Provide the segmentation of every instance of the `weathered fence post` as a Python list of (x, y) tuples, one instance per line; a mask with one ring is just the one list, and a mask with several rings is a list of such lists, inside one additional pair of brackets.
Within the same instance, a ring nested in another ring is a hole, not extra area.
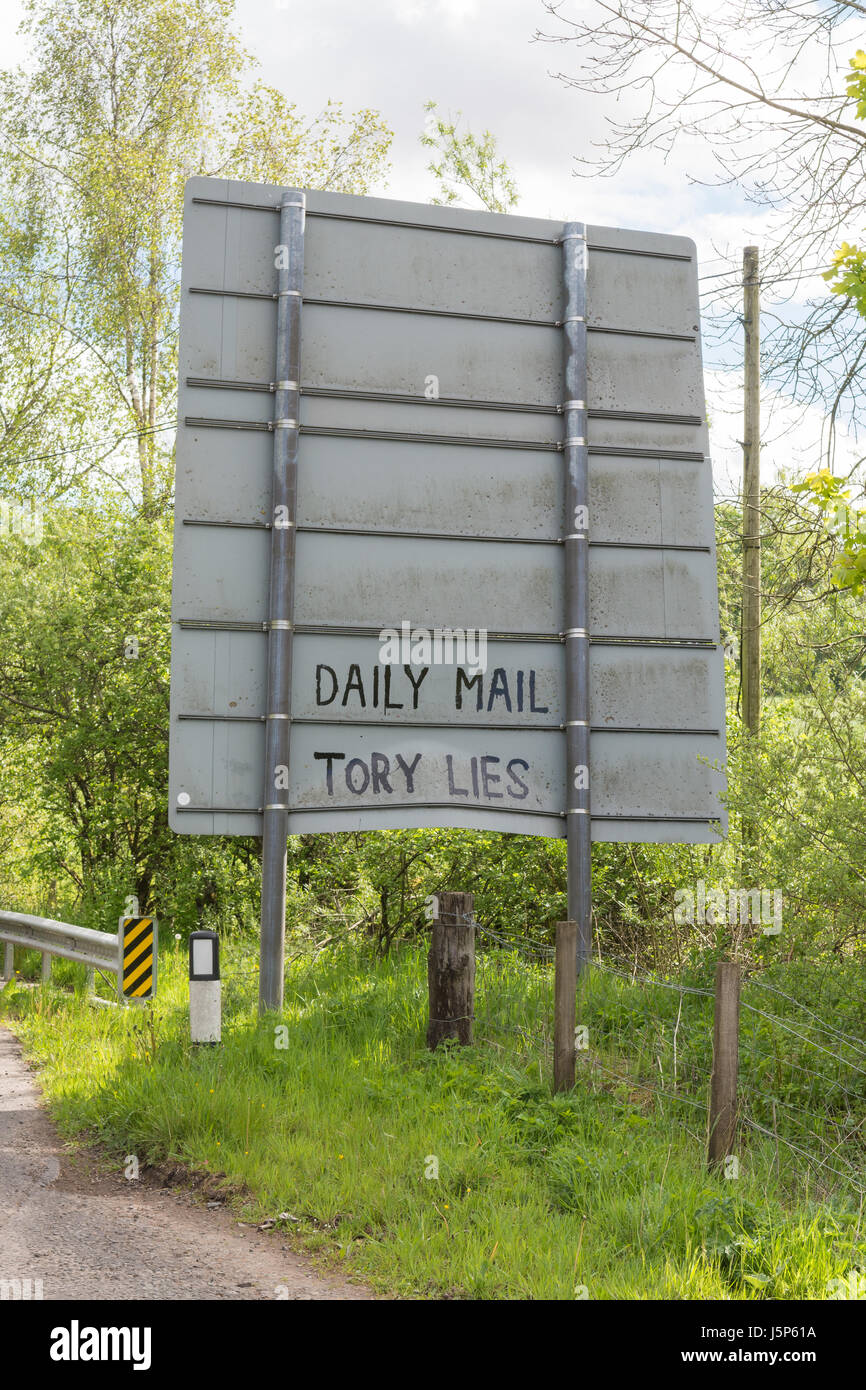
[(43, 952), (41, 956), (41, 980), (48, 983), (51, 979), (51, 972), (52, 958), (51, 953)]
[(578, 924), (574, 921), (557, 922), (556, 933), (554, 999), (554, 1092), (573, 1089), (575, 1079), (575, 1030)]
[(14, 943), (5, 941), (4, 945), (2, 977), (7, 980), (11, 979), (14, 974)]
[(737, 1124), (737, 1101), (740, 968), (736, 962), (719, 962), (716, 967), (715, 982), (713, 1049), (713, 1064), (710, 1091), (707, 1162), (712, 1169), (723, 1165), (726, 1158), (734, 1153)]
[(472, 893), (446, 892), (437, 895), (428, 961), (429, 1017), (426, 1045), (432, 1050), (445, 1038), (455, 1038), (462, 1044), (472, 1044), (475, 980), (475, 950), (474, 897)]

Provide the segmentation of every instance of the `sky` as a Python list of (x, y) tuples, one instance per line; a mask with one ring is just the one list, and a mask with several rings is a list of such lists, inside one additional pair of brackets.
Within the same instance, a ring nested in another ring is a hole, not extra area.
[[(238, 0), (236, 12), (245, 44), (259, 60), (261, 79), (282, 89), (306, 114), (313, 115), (330, 99), (342, 100), (348, 110), (366, 106), (379, 109), (395, 133), (388, 183), (371, 190), (386, 196), (424, 202), (436, 195), (435, 181), (426, 168), (431, 154), (419, 142), (426, 100), (435, 100), (443, 114), (458, 116), (474, 131), (491, 130), (514, 173), (520, 197), (517, 210), (531, 216), (563, 218), (686, 235), (697, 241), (702, 276), (740, 265), (743, 245), (760, 242), (766, 231), (765, 215), (746, 203), (736, 188), (715, 189), (695, 186), (689, 178), (707, 175), (707, 155), (700, 142), (683, 143), (667, 165), (653, 152), (640, 152), (615, 179), (575, 177), (575, 157), (592, 153), (593, 144), (603, 138), (609, 107), (556, 79), (574, 70), (576, 58), (569, 44), (536, 41), (536, 33), (558, 31), (541, 0), (345, 0)], [(725, 495), (736, 491), (742, 469), (740, 372), (734, 348), (721, 357), (704, 348), (716, 488)], [(823, 422), (819, 410), (805, 411), (768, 391), (761, 477), (769, 483), (782, 469), (818, 463)], [(0, 0), (4, 62), (11, 64), (24, 56), (20, 43), (12, 35), (22, 8), (17, 0)], [(837, 463), (843, 468), (859, 455), (855, 442), (843, 434), (837, 444)], [(565, 11), (575, 15), (590, 8), (589, 0), (566, 0)]]

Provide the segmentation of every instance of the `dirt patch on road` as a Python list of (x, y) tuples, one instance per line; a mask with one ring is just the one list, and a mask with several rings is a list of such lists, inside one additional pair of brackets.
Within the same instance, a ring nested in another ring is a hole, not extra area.
[(46, 1112), (35, 1077), (23, 1057), (17, 1038), (0, 1026), (0, 1279), (40, 1280), (44, 1299), (370, 1300), (376, 1296), (370, 1289), (316, 1269), (310, 1258), (291, 1248), (278, 1225), (271, 1230), (240, 1222), (225, 1203), (230, 1193), (221, 1175), (197, 1175), (172, 1165), (141, 1169), (138, 1180), (128, 1180), (97, 1153), (84, 1149), (69, 1153)]

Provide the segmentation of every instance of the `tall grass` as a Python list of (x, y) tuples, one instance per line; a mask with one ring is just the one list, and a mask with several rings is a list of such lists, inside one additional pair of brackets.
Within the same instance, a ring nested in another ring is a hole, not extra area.
[[(693, 1037), (678, 1091), (666, 1095), (646, 1084), (647, 1059), (628, 1051), (639, 1000), (626, 981), (600, 977), (586, 1006), (600, 1035), (593, 1066), (582, 1063), (574, 1092), (554, 1097), (550, 1091), (547, 1049), (549, 981), (544, 968), (490, 954), (479, 966), (479, 1036), (475, 1047), (425, 1050), (426, 973), (423, 953), (407, 947), (382, 960), (349, 948), (290, 963), (283, 1014), (259, 1019), (253, 943), (223, 944), (224, 1033), (221, 1047), (196, 1049), (189, 1044), (185, 954), (163, 949), (158, 1000), (149, 1009), (94, 1009), (61, 988), (8, 986), (0, 1002), (38, 1064), (54, 1114), (65, 1133), (97, 1141), (119, 1163), (131, 1152), (147, 1163), (169, 1162), (216, 1174), (245, 1219), (274, 1217), (307, 1248), (386, 1290), (421, 1297), (572, 1299), (827, 1298), (829, 1281), (866, 1265), (859, 1199), (853, 1186), (817, 1187), (813, 1174), (759, 1133), (749, 1133), (736, 1182), (707, 1174), (704, 1167), (705, 1116), (699, 1075), (708, 1039)], [(55, 964), (59, 983), (81, 983), (78, 967)]]

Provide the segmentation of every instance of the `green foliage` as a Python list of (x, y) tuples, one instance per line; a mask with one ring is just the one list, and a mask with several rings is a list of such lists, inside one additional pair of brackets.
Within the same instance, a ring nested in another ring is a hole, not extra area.
[[(46, 519), (44, 539), (36, 546), (11, 537), (0, 543), (0, 750), (0, 851), (4, 906), (25, 906), (103, 926), (117, 915), (128, 893), (138, 893), (142, 907), (155, 905), (182, 930), (195, 925), (199, 913), (225, 901), (230, 883), (237, 886), (236, 920), (244, 920), (244, 895), (251, 896), (249, 847), (242, 843), (210, 850), (206, 842), (178, 838), (168, 830), (166, 801), (171, 528), (165, 520), (135, 518), (115, 504), (85, 511), (57, 506)], [(138, 639), (138, 659), (123, 656), (126, 637)]]
[[(0, 229), (7, 234), (0, 262), (4, 285), (0, 314), (13, 325), (12, 344), (20, 348), (14, 378), (25, 416), (54, 403), (75, 422), (76, 449), (91, 448), (105, 472), (153, 512), (171, 504), (181, 222), (185, 181), (195, 173), (364, 192), (384, 171), (392, 134), (377, 113), (366, 109), (347, 116), (337, 101), (316, 118), (306, 118), (280, 92), (252, 79), (255, 64), (234, 33), (234, 0), (27, 0), (23, 29), (32, 46), (27, 68), (0, 74)], [(26, 364), (46, 343), (64, 358), (63, 394), (26, 370)], [(99, 430), (86, 430), (82, 410), (89, 402), (99, 417)], [(13, 436), (18, 464), (32, 463)]]
[(853, 594), (861, 594), (866, 583), (866, 509), (852, 507), (850, 503), (851, 493), (846, 480), (832, 474), (829, 469), (823, 468), (792, 485), (791, 492), (805, 495), (818, 509), (828, 529), (837, 541), (838, 545), (831, 572), (833, 581), (837, 587), (850, 589)]
[[(372, 109), (348, 114), (338, 101), (308, 119), (280, 92), (255, 80), (253, 60), (236, 37), (232, 0), (27, 0), (23, 28), (31, 50), (22, 69), (0, 73), (0, 463), (0, 878), (3, 901), (104, 924), (131, 891), (184, 932), (204, 914), (221, 926), (247, 928), (256, 915), (257, 846), (244, 841), (209, 843), (172, 836), (166, 822), (170, 544), (181, 222), (185, 181), (195, 173), (364, 192), (385, 170), (392, 133)], [(40, 507), (45, 539), (10, 534), (8, 507), (25, 500)], [(140, 660), (123, 661), (125, 635), (140, 639)]]
[(496, 138), (486, 129), (479, 138), (471, 131), (461, 131), (459, 127), (462, 113), (458, 112), (456, 120), (442, 118), (438, 112), (437, 103), (431, 100), (424, 104), (427, 115), (424, 131), (420, 138), (422, 145), (434, 151), (434, 156), (427, 167), (438, 181), (438, 195), (431, 200), (439, 205), (456, 205), (468, 191), (489, 211), (504, 213), (510, 211), (518, 201), (517, 187), (508, 163), (498, 157)]
[[(839, 549), (832, 571), (833, 583), (860, 595), (866, 583), (866, 509), (850, 507), (850, 494), (845, 479), (834, 476), (828, 468), (811, 473), (793, 487), (793, 491), (804, 494), (818, 509), (824, 521), (839, 540)], [(823, 276), (833, 293), (849, 301), (862, 316), (866, 317), (866, 249), (844, 240), (833, 254), (833, 265)], [(866, 52), (858, 49), (850, 63), (851, 70), (847, 80), (847, 95), (854, 105), (856, 118), (866, 120)]]
[[(388, 1290), (413, 1296), (573, 1300), (584, 1285), (590, 1298), (825, 1299), (832, 1279), (844, 1279), (866, 1257), (854, 1195), (831, 1174), (820, 1186), (798, 1155), (783, 1155), (779, 1173), (772, 1143), (754, 1132), (744, 1145), (742, 1172), (735, 1186), (704, 1173), (704, 1100), (709, 1069), (694, 1084), (698, 1107), (653, 1093), (644, 1085), (585, 1074), (572, 1094), (553, 1096), (536, 1060), (486, 1042), (428, 1052), (424, 1045), (426, 990), (424, 951), (404, 947), (383, 959), (366, 950), (335, 949), (301, 956), (290, 964), (283, 1017), (256, 1018), (253, 943), (224, 942), (225, 1031), (220, 1049), (194, 1049), (188, 1042), (185, 957), (168, 943), (160, 963), (160, 994), (146, 1014), (92, 1008), (53, 989), (9, 990), (0, 1007), (13, 1014), (41, 1073), (54, 1112), (67, 1133), (98, 1140), (119, 1165), (131, 1151), (150, 1163), (182, 1164), (213, 1176), (244, 1220), (278, 1217), (307, 1248)], [(608, 1011), (611, 1037), (597, 1051), (609, 1071), (628, 1077), (633, 1066), (631, 1022), (641, 987), (599, 977), (598, 1007)], [(522, 992), (523, 1014), (532, 1012), (533, 972), (517, 965), (508, 985)], [(705, 1051), (708, 1035), (697, 1014), (680, 1033)], [(743, 1053), (752, 1051), (752, 1017), (743, 1014)], [(670, 1042), (659, 1054), (670, 1088)], [(275, 1046), (278, 1025), (285, 1027), (287, 1047)]]

